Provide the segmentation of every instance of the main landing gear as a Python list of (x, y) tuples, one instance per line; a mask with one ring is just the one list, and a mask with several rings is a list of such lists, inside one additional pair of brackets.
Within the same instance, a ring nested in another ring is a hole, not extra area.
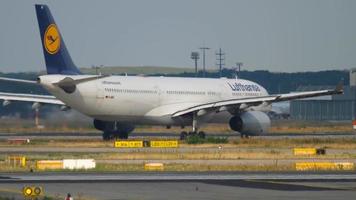
[(198, 124), (197, 115), (195, 112), (193, 115), (192, 127), (192, 131), (190, 132), (182, 131), (180, 135), (180, 140), (184, 140), (189, 136), (193, 136), (197, 135), (199, 137), (204, 139), (206, 136), (205, 132), (203, 131), (198, 131)]
[(102, 137), (103, 135), (103, 140), (107, 140), (106, 141), (114, 139), (128, 139), (129, 132), (124, 131), (122, 132), (105, 131), (104, 131)]

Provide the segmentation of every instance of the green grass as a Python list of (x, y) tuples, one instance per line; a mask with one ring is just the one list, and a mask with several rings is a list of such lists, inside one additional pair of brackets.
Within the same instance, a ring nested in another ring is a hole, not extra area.
[[(189, 171), (201, 171), (199, 172), (206, 171), (291, 171), (295, 170), (293, 165), (219, 165), (197, 164), (187, 164), (171, 163), (164, 165), (164, 171), (170, 172)], [(85, 170), (66, 170), (62, 169), (56, 170), (43, 170), (39, 171), (35, 170), (35, 172), (74, 172), (89, 172), (87, 173), (94, 172), (141, 172), (145, 171), (143, 164), (120, 164), (102, 163), (98, 163), (95, 169)], [(18, 172), (18, 170), (14, 170), (12, 171), (6, 171), (9, 172)]]
[(207, 137), (205, 141), (207, 142), (205, 143), (220, 144), (224, 144), (229, 142), (227, 137)]
[(305, 147), (324, 148), (347, 149), (352, 149), (356, 148), (356, 138), (284, 138), (271, 140), (267, 140), (262, 138), (256, 138), (244, 139), (232, 140), (232, 144), (242, 147), (254, 147), (277, 148), (284, 148)]
[(208, 137), (204, 139), (199, 137), (198, 135), (192, 135), (187, 137), (186, 142), (188, 144), (206, 144), (204, 143), (213, 144), (224, 144), (228, 143), (228, 138), (226, 137)]
[[(164, 171), (169, 171), (167, 172), (173, 171), (177, 172), (178, 171), (294, 171), (294, 165), (237, 165), (216, 165), (194, 164), (184, 164), (173, 163), (169, 164), (164, 164)], [(121, 172), (144, 171), (144, 164), (97, 164), (97, 168), (92, 171), (101, 172), (114, 172), (112, 171)]]

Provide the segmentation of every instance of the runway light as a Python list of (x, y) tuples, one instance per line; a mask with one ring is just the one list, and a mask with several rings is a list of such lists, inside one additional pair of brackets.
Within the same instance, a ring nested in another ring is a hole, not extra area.
[(39, 187), (35, 187), (34, 190), (34, 194), (36, 195), (40, 195), (42, 193), (42, 189)]
[(43, 194), (43, 190), (42, 187), (36, 186), (27, 186), (23, 187), (23, 195), (26, 197), (34, 197), (39, 196)]
[(24, 187), (23, 192), (25, 197), (26, 196), (31, 196), (32, 194), (32, 188), (30, 187)]

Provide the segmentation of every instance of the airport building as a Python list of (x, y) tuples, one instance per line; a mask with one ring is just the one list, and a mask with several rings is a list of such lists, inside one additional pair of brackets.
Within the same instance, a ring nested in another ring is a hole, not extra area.
[[(325, 96), (307, 99), (298, 100), (294, 100), (290, 102), (290, 118), (298, 120), (332, 120), (339, 121), (348, 120), (352, 120), (356, 118), (356, 69), (350, 70), (350, 85), (344, 86), (344, 95), (339, 95)], [(302, 86), (297, 89), (297, 91), (307, 91), (329, 89), (334, 89), (336, 86)]]

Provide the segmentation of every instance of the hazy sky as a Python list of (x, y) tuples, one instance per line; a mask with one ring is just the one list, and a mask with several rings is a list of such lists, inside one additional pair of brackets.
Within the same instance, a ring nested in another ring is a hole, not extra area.
[(287, 72), (296, 71), (313, 71), (331, 69), (346, 69), (356, 67), (356, 0), (350, 0), (114, 0), (75, 0), (45, 1), (23, 0), (0, 0), (0, 71), (10, 72), (25, 71), (39, 71), (44, 69), (44, 62), (34, 4), (39, 3), (48, 4), (59, 28), (69, 51), (76, 65), (80, 67), (95, 65), (116, 66), (141, 66), (145, 65), (156, 66), (190, 67), (194, 65), (190, 57), (191, 51), (196, 51), (198, 47), (205, 45), (211, 48), (208, 52), (206, 62), (209, 68), (215, 67), (215, 51), (221, 47), (226, 53), (226, 61), (227, 67), (234, 66), (236, 61), (243, 61), (245, 69), (254, 70), (258, 69)]

